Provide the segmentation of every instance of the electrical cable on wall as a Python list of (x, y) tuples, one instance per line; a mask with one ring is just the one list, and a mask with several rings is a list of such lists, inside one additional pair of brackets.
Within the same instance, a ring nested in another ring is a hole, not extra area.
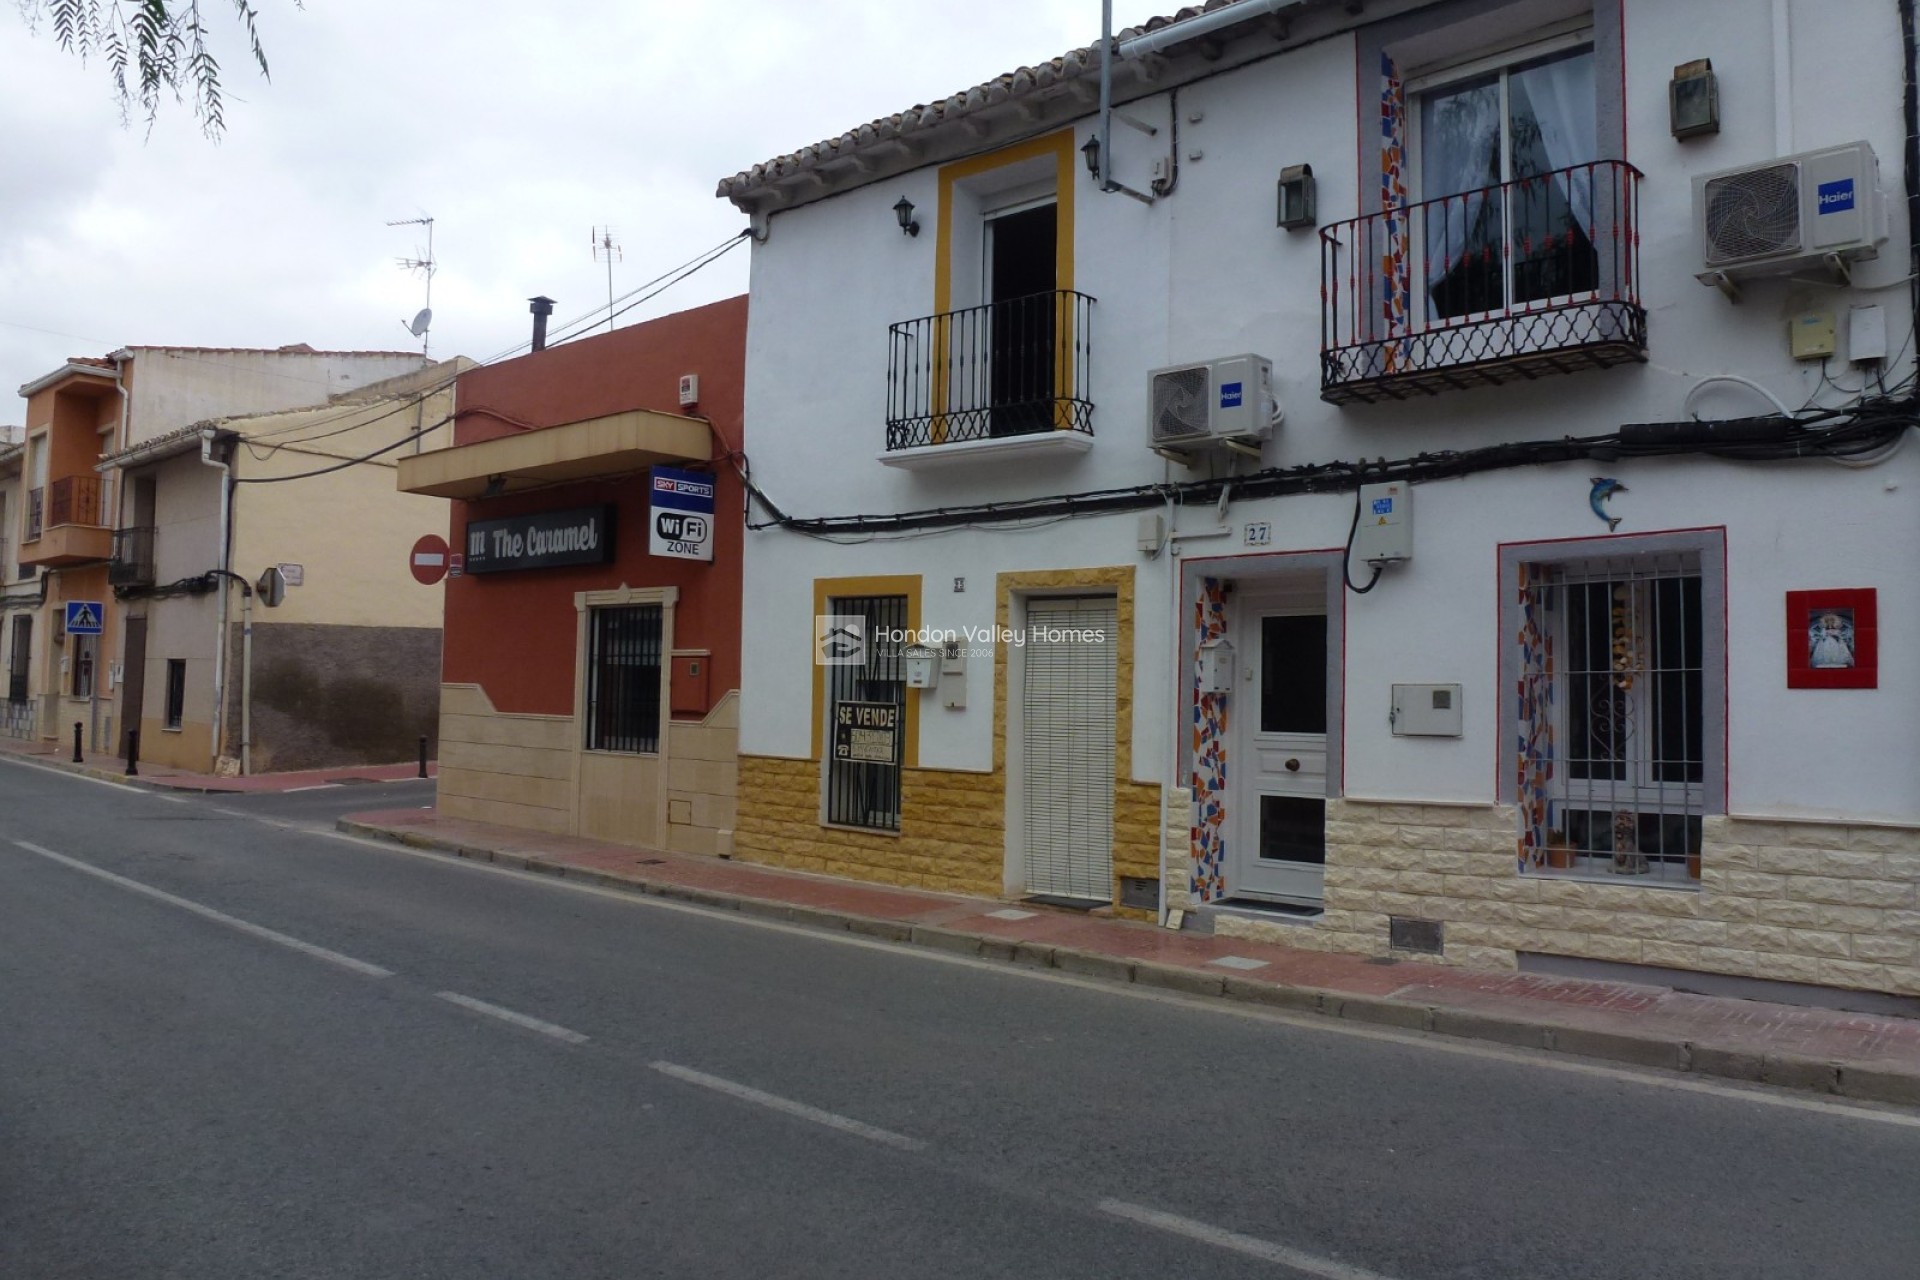
[(1363, 585), (1354, 584), (1351, 575), (1351, 559), (1361, 514), (1361, 504), (1360, 491), (1356, 489), (1353, 517), (1345, 545), (1342, 563), (1343, 582), (1347, 589), (1357, 594), (1365, 594), (1373, 590), (1378, 584), (1384, 571), (1384, 563), (1374, 563), (1372, 577)]

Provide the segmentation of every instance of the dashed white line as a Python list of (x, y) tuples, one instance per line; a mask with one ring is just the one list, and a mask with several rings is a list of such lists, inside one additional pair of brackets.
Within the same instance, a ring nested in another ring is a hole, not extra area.
[(1186, 1217), (1113, 1199), (1104, 1199), (1097, 1206), (1101, 1212), (1142, 1225), (1179, 1235), (1214, 1247), (1278, 1264), (1324, 1280), (1389, 1280), (1379, 1273), (1307, 1253), (1257, 1237), (1242, 1234)]
[(176, 907), (253, 937), (276, 944), (369, 977), (384, 978), (394, 976), (390, 970), (224, 913), (200, 903), (164, 891), (26, 841), (12, 840), (17, 847), (124, 889)]
[(927, 1145), (921, 1140), (870, 1125), (860, 1121), (689, 1068), (663, 1061), (650, 1063), (652, 1069), (675, 1079), (901, 1150), (917, 1152)]
[(588, 1036), (559, 1025), (529, 1016), (507, 1008), (454, 992), (441, 991), (436, 993), (437, 998), (466, 1009), (571, 1044), (587, 1043)]

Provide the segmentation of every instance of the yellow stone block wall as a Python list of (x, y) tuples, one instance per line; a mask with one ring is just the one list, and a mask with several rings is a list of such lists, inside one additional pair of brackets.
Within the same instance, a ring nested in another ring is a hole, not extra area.
[(712, 855), (733, 853), (739, 785), (738, 728), (738, 690), (729, 692), (701, 722), (672, 721), (668, 727), (669, 774), (666, 848), (672, 851)]
[(740, 800), (734, 852), (745, 860), (884, 883), (998, 897), (1001, 893), (1004, 856), (1004, 785), (996, 774), (924, 769), (902, 771), (902, 827), (897, 836), (822, 825), (820, 767), (816, 761), (746, 755), (740, 758)]
[(1380, 955), (1388, 953), (1388, 916), (1401, 915), (1445, 921), (1445, 963), (1511, 968), (1522, 951), (1920, 996), (1920, 828), (1820, 822), (1762, 821), (1716, 816), (1704, 819), (1700, 885), (1698, 889), (1517, 873), (1517, 812), (1507, 805), (1388, 804), (1348, 800), (1329, 802), (1325, 914), (1307, 927), (1219, 916), (1218, 932), (1305, 947)]

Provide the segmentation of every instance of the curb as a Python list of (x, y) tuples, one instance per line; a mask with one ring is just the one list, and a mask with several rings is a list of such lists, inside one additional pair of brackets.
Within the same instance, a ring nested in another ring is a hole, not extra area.
[(1051, 969), (1084, 977), (1327, 1017), (1362, 1024), (1561, 1054), (1565, 1056), (1844, 1097), (1851, 1100), (1920, 1107), (1920, 1072), (1715, 1046), (1667, 1036), (1580, 1028), (1381, 997), (1274, 983), (1110, 954), (872, 917), (653, 880), (642, 875), (577, 868), (539, 857), (504, 852), (417, 832), (377, 826), (342, 817), (335, 822), (339, 831), (378, 841), (637, 894), (727, 910), (829, 932), (843, 932), (970, 957)]

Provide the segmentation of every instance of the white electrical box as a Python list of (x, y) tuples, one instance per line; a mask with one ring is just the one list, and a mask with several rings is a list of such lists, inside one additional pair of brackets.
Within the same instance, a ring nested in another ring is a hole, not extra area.
[(1232, 691), (1234, 678), (1234, 649), (1230, 642), (1223, 638), (1205, 642), (1200, 648), (1197, 665), (1197, 680), (1200, 693), (1224, 693)]
[(1848, 359), (1851, 364), (1883, 363), (1887, 356), (1887, 328), (1884, 309), (1876, 304), (1851, 307), (1849, 318)]
[(1138, 550), (1149, 555), (1157, 553), (1161, 548), (1165, 539), (1165, 517), (1159, 513), (1147, 513), (1138, 517), (1136, 529), (1136, 541)]
[(967, 675), (966, 656), (958, 639), (944, 642), (939, 664), (941, 705), (946, 709), (964, 709), (966, 705)]
[(1461, 684), (1393, 684), (1392, 689), (1391, 725), (1393, 736), (1461, 737), (1463, 733), (1462, 688)]
[(684, 408), (696, 406), (699, 401), (699, 376), (695, 374), (680, 375), (678, 386), (678, 398), (680, 406)]
[(904, 685), (910, 689), (930, 689), (937, 686), (939, 651), (927, 646), (909, 645), (901, 652), (905, 676)]
[(1359, 515), (1353, 542), (1353, 558), (1372, 566), (1396, 564), (1409, 560), (1413, 549), (1412, 492), (1410, 483), (1396, 482), (1362, 485), (1358, 493)]

